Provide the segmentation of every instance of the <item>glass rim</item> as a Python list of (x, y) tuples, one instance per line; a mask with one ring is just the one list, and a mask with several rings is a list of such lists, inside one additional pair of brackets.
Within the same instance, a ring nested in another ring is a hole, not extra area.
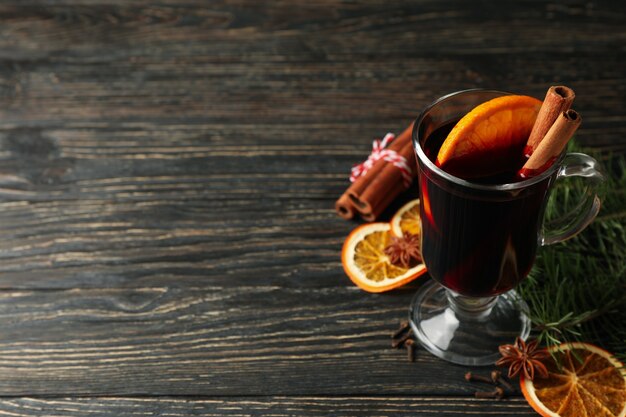
[(563, 159), (566, 152), (564, 151), (549, 169), (536, 176), (522, 181), (500, 184), (481, 184), (462, 179), (446, 172), (440, 168), (427, 157), (419, 142), (419, 127), (423, 119), (430, 110), (437, 105), (459, 95), (474, 92), (497, 93), (503, 95), (511, 95), (514, 93), (491, 89), (474, 88), (453, 92), (440, 97), (425, 107), (416, 119), (413, 127), (412, 134), (413, 147), (420, 161), (432, 172), (438, 176), (448, 181), (467, 188), (484, 191), (505, 191), (520, 190), (540, 182), (553, 175), (560, 167), (560, 163)]

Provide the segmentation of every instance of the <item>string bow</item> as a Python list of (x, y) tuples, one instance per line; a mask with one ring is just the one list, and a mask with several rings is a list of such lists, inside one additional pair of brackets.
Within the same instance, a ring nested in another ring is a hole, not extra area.
[(365, 161), (352, 167), (350, 178), (350, 182), (354, 182), (360, 177), (366, 175), (369, 170), (373, 167), (375, 163), (381, 159), (392, 164), (400, 170), (402, 175), (403, 181), (406, 188), (410, 186), (413, 177), (411, 169), (406, 159), (401, 155), (395, 151), (387, 148), (388, 145), (392, 143), (395, 138), (395, 135), (391, 133), (387, 133), (382, 140), (374, 140), (372, 146), (372, 151)]

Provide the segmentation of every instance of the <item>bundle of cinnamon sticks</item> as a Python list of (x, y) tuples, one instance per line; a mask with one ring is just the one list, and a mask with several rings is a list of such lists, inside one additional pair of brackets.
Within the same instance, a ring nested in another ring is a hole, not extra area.
[(565, 86), (552, 86), (548, 90), (528, 140), (524, 153), (528, 159), (518, 173), (518, 177), (527, 178), (538, 175), (550, 166), (561, 153), (575, 132), (582, 122), (580, 115), (571, 108), (575, 95), (574, 91), (570, 88)]
[[(338, 214), (345, 219), (351, 219), (357, 214), (367, 221), (374, 221), (396, 197), (410, 186), (403, 178), (403, 172), (391, 162), (379, 158), (364, 175), (359, 176), (334, 204)], [(405, 161), (413, 177), (416, 175), (416, 161), (411, 138), (412, 134), (413, 123), (390, 143), (387, 149), (391, 150)]]

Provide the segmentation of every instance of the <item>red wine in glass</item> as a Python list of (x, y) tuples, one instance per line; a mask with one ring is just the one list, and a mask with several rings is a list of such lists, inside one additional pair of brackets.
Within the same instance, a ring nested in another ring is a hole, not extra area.
[[(477, 297), (494, 296), (508, 291), (513, 288), (528, 274), (534, 261), (537, 244), (537, 230), (541, 221), (542, 209), (551, 178), (547, 178), (534, 186), (532, 193), (506, 196), (497, 201), (490, 197), (481, 198), (480, 191), (467, 196), (460, 190), (456, 193), (443, 189), (425, 175), (421, 175), (420, 180), (422, 199), (422, 253), (428, 267), (430, 275), (446, 287), (460, 294)], [(476, 184), (492, 185), (512, 183), (519, 180), (515, 175), (524, 163), (523, 149), (499, 150), (487, 156), (485, 160), (473, 160), (463, 165), (453, 163), (445, 168), (447, 172)], [(429, 159), (434, 162), (440, 147), (455, 123), (449, 123), (435, 130), (425, 141), (424, 150)], [(492, 164), (497, 160), (503, 168), (499, 174), (476, 178), (476, 166), (481, 164)]]

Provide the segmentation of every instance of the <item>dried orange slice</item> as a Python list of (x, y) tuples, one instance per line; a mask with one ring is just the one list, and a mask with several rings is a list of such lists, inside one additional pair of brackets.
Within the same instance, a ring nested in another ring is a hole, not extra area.
[(490, 100), (477, 106), (457, 122), (441, 146), (436, 159), (436, 164), (445, 170), (454, 174), (462, 171), (464, 177), (487, 175), (498, 173), (507, 169), (515, 162), (515, 158), (521, 158), (522, 152), (534, 124), (542, 102), (532, 97), (519, 95), (507, 95)]
[(375, 293), (387, 291), (404, 285), (426, 272), (426, 267), (422, 262), (407, 268), (391, 264), (389, 259), (383, 250), (390, 244), (392, 237), (390, 223), (369, 223), (358, 227), (350, 234), (344, 243), (342, 251), (342, 264), (347, 275), (357, 286), (366, 291)]
[(622, 417), (626, 416), (626, 377), (623, 365), (608, 352), (593, 345), (582, 343), (573, 343), (557, 346), (552, 349), (561, 364), (560, 368), (552, 357), (545, 362), (550, 374), (547, 379), (536, 378), (532, 380), (526, 379), (522, 376), (520, 382), (522, 391), (526, 399), (536, 412), (545, 417)]
[(392, 233), (396, 236), (401, 237), (407, 232), (414, 235), (419, 235), (421, 230), (420, 211), (420, 201), (418, 198), (407, 203), (399, 209), (390, 221)]

